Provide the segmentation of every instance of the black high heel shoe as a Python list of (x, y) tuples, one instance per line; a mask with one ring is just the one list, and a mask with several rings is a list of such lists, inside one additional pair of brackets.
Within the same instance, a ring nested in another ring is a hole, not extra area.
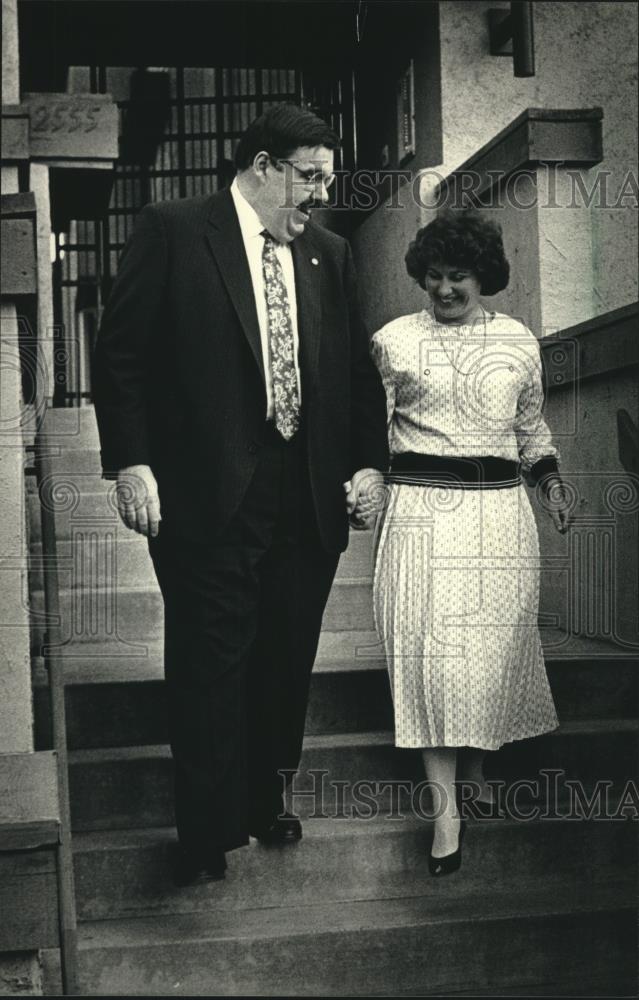
[(454, 873), (460, 868), (462, 859), (462, 842), (465, 832), (466, 826), (466, 822), (463, 818), (460, 824), (459, 841), (457, 851), (439, 858), (434, 857), (430, 852), (428, 862), (430, 876), (438, 877)]

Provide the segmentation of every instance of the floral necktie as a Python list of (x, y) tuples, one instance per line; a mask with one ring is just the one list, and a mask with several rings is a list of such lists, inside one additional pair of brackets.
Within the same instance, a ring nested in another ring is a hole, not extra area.
[(262, 233), (264, 240), (262, 260), (265, 294), (267, 307), (268, 325), (275, 426), (285, 440), (290, 440), (299, 428), (300, 418), (300, 403), (294, 353), (295, 347), (289, 301), (281, 265), (276, 254), (276, 241), (265, 229)]

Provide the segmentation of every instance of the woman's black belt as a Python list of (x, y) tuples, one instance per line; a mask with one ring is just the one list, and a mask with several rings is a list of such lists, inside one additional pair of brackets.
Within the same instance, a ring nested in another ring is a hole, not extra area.
[(388, 483), (411, 485), (444, 485), (455, 488), (474, 489), (494, 489), (518, 486), (522, 482), (519, 469), (519, 463), (495, 457), (466, 457), (462, 458), (443, 456), (437, 456), (408, 452), (392, 456), (390, 471), (385, 478)]

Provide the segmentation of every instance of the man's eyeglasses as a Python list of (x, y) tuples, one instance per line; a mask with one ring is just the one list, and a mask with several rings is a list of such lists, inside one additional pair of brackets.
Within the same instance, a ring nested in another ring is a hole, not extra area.
[(320, 170), (308, 169), (310, 170), (304, 170), (300, 168), (291, 160), (282, 158), (272, 158), (272, 162), (276, 165), (280, 163), (285, 163), (292, 167), (300, 176), (304, 184), (314, 188), (323, 184), (327, 190), (335, 180), (335, 174), (325, 174)]

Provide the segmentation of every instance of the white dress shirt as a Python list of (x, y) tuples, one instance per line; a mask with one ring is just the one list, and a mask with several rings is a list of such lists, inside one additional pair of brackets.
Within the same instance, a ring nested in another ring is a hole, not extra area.
[[(274, 412), (267, 309), (264, 286), (262, 258), (264, 243), (262, 232), (265, 228), (258, 215), (240, 191), (236, 178), (230, 189), (239, 222), (251, 277), (256, 306), (261, 342), (265, 376), (267, 403), (266, 419), (270, 420), (274, 418)], [(299, 345), (294, 267), (290, 245), (276, 243), (275, 253), (281, 265), (289, 302), (294, 342), (294, 355), (299, 397), (301, 402), (301, 384), (298, 355)]]

